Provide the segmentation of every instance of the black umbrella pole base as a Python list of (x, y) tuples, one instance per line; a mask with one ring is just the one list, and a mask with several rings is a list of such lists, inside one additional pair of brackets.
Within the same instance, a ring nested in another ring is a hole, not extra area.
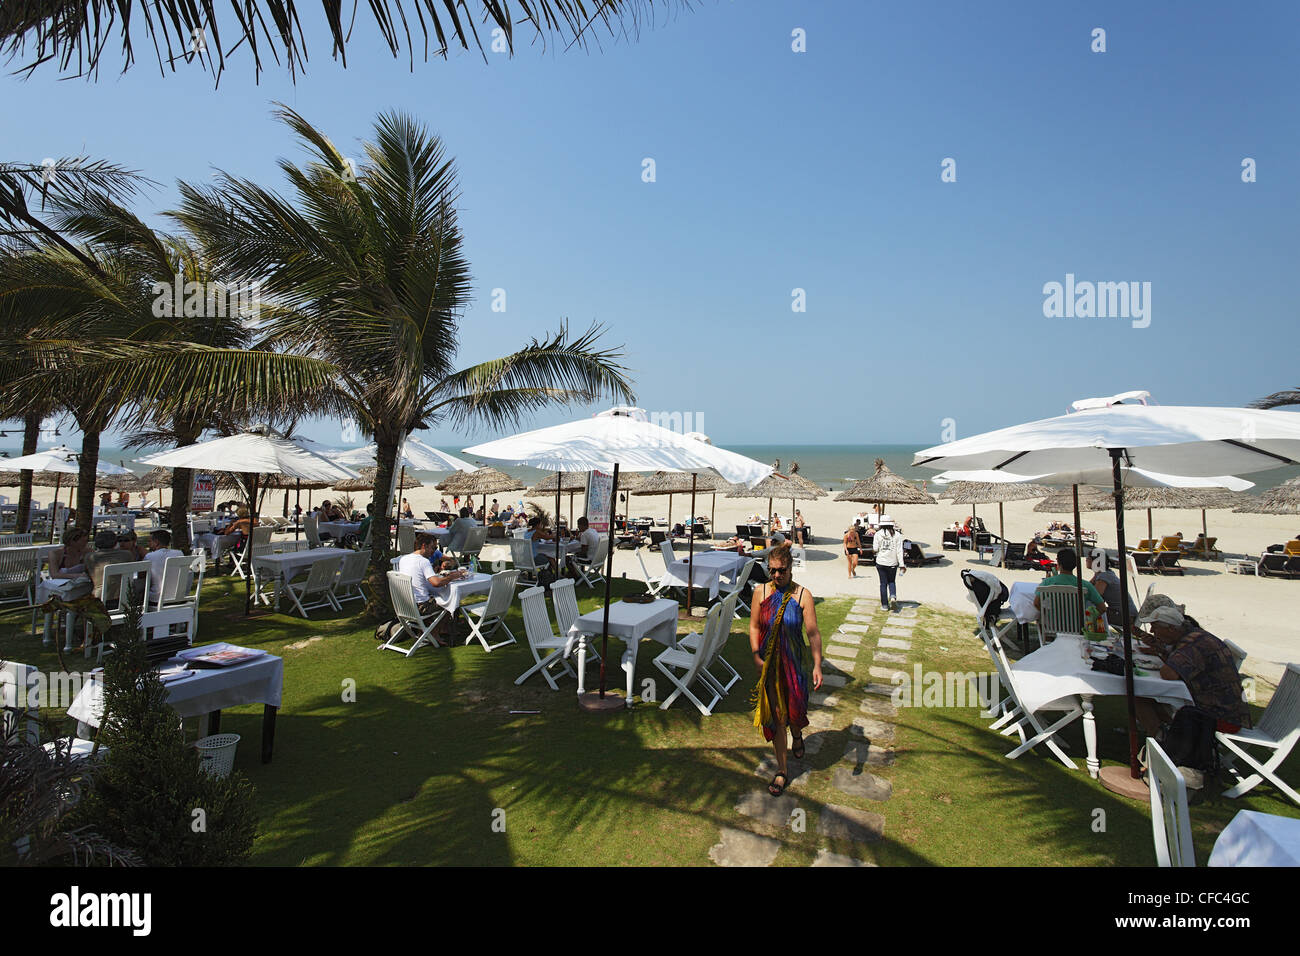
[(1135, 800), (1146, 802), (1150, 802), (1150, 789), (1144, 780), (1132, 778), (1131, 769), (1128, 765), (1102, 767), (1099, 772), (1099, 781), (1105, 789), (1120, 796)]
[(578, 696), (579, 708), (586, 712), (593, 713), (611, 713), (627, 709), (625, 698), (607, 691), (603, 699), (598, 692), (589, 692)]

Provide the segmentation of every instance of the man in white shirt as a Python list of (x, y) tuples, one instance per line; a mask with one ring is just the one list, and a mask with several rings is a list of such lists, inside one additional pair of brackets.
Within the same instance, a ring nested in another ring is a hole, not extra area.
[(466, 507), (460, 508), (459, 517), (450, 526), (447, 541), (447, 550), (459, 552), (463, 547), (467, 538), (469, 530), (478, 526), (476, 521), (472, 518), (470, 509)]
[(581, 558), (589, 560), (594, 556), (601, 537), (599, 533), (590, 528), (587, 516), (580, 516), (577, 521), (577, 533), (576, 538), (581, 544), (580, 549), (570, 556), (570, 560), (577, 558)]
[(165, 562), (167, 558), (184, 556), (182, 551), (170, 547), (171, 541), (171, 533), (166, 530), (157, 530), (151, 533), (149, 540), (149, 549), (144, 558), (151, 563), (149, 604), (156, 607), (163, 583)]
[[(436, 536), (426, 533), (418, 533), (415, 538), (415, 550), (399, 559), (397, 570), (411, 579), (414, 598), (422, 615), (436, 614), (440, 609), (436, 604), (434, 590), (443, 588), (465, 576), (465, 572), (458, 570), (439, 571), (434, 568), (432, 560), (438, 548)], [(449, 637), (451, 629), (450, 617), (445, 617), (437, 634), (440, 639)]]

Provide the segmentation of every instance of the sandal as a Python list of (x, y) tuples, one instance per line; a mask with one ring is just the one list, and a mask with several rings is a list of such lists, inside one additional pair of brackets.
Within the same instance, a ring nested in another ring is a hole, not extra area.
[(791, 754), (797, 759), (802, 759), (805, 755), (804, 738), (800, 735), (793, 737), (791, 745)]
[[(789, 783), (789, 776), (785, 773), (777, 773), (768, 786), (769, 793), (774, 797), (780, 797)], [(783, 781), (781, 784), (776, 783), (779, 778)]]

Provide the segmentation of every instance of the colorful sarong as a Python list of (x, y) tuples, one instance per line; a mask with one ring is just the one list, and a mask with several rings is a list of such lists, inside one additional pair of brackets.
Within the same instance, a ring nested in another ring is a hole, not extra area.
[[(759, 610), (760, 627), (764, 635), (759, 651), (763, 659), (763, 665), (755, 695), (754, 726), (762, 728), (766, 740), (772, 741), (779, 724), (785, 724), (796, 732), (807, 726), (808, 678), (804, 669), (805, 647), (801, 604), (793, 598), (799, 587), (792, 584), (788, 593), (775, 590), (761, 604)], [(770, 680), (775, 691), (775, 712), (767, 688)]]

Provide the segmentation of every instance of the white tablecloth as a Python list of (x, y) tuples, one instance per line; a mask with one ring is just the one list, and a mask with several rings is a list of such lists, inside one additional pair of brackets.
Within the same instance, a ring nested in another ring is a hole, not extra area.
[(1286, 817), (1243, 809), (1230, 822), (1215, 842), (1208, 864), (1212, 867), (1252, 866), (1267, 867), (1300, 867), (1300, 819)]
[(330, 535), (334, 538), (341, 538), (345, 535), (350, 534), (356, 534), (360, 528), (360, 522), (340, 522), (333, 521), (329, 522), (320, 522), (317, 529), (322, 533), (326, 533)]
[[(243, 704), (258, 703), (279, 707), (281, 702), (283, 679), (283, 659), (269, 654), (247, 663), (226, 668), (195, 671), (195, 676), (167, 683), (168, 702), (181, 718), (197, 716)], [(83, 686), (67, 713), (75, 719), (92, 727), (98, 727), (102, 712), (102, 686), (99, 673), (95, 673)]]
[[(626, 676), (627, 706), (631, 706), (635, 691), (635, 669), (639, 643), (644, 638), (649, 638), (667, 646), (676, 644), (679, 607), (675, 601), (659, 599), (647, 604), (631, 603), (620, 601), (609, 604), (609, 636), (624, 641), (625, 649), (621, 664)], [(585, 659), (587, 638), (602, 634), (604, 611), (603, 607), (579, 617), (570, 630), (568, 643), (565, 650), (566, 657), (572, 652), (576, 644), (578, 652), (578, 694), (585, 693)]]
[(694, 587), (707, 588), (711, 600), (717, 598), (722, 577), (734, 582), (736, 575), (749, 558), (733, 552), (720, 551), (700, 553), (694, 556), (693, 567), (685, 560), (676, 561), (669, 565), (660, 583), (666, 586), (686, 587), (688, 572)]
[(276, 583), (276, 603), (277, 611), (281, 606), (281, 588), (297, 574), (310, 567), (317, 559), (329, 558), (341, 562), (344, 556), (353, 552), (347, 549), (323, 547), (314, 549), (260, 555), (253, 558), (252, 565), (257, 588), (260, 594), (265, 581), (272, 578)]
[[(555, 546), (554, 542), (548, 541), (538, 542), (535, 548), (536, 553), (550, 557), (555, 556)], [(575, 539), (563, 542), (563, 550), (566, 555), (573, 554), (581, 550), (582, 546), (581, 542)]]
[[(1053, 642), (1026, 656), (1011, 666), (1020, 698), (1027, 710), (1035, 712), (1054, 702), (1084, 694), (1090, 695), (1121, 696), (1125, 694), (1124, 676), (1091, 670), (1091, 662), (1083, 660), (1079, 650), (1081, 638), (1062, 634)], [(1134, 675), (1135, 696), (1154, 698), (1178, 706), (1193, 701), (1190, 692), (1182, 681)]]
[(484, 573), (478, 573), (442, 588), (431, 589), (431, 594), (438, 605), (454, 615), (463, 599), (470, 596), (489, 593), (492, 575)]
[(1010, 588), (1010, 596), (1007, 605), (1019, 623), (1024, 624), (1036, 621), (1039, 615), (1039, 611), (1034, 605), (1038, 584), (1033, 582), (1025, 582), (1019, 581), (1013, 583)]

